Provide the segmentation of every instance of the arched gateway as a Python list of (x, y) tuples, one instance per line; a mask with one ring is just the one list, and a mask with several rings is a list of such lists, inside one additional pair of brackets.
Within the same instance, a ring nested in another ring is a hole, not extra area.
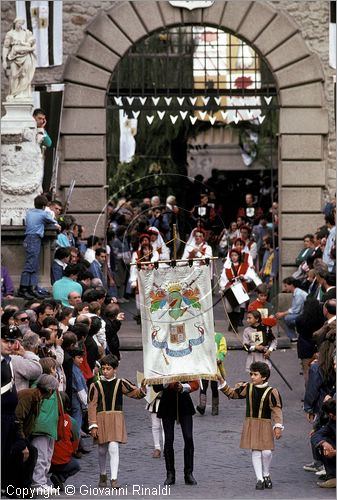
[(60, 172), (60, 189), (67, 189), (72, 178), (77, 180), (70, 207), (72, 214), (80, 213), (81, 222), (89, 228), (101, 231), (104, 219), (100, 214), (106, 202), (106, 97), (112, 73), (119, 61), (132, 45), (157, 30), (183, 24), (205, 24), (228, 31), (243, 39), (259, 53), (271, 70), (277, 86), (280, 109), (279, 134), (279, 177), (281, 218), (280, 223), (282, 274), (287, 275), (300, 245), (299, 238), (307, 232), (311, 232), (322, 223), (321, 205), (322, 201), (322, 189), (326, 183), (326, 168), (324, 154), (324, 142), (328, 133), (328, 115), (325, 105), (323, 89), (324, 74), (318, 57), (311, 53), (301, 34), (298, 26), (285, 14), (259, 2), (240, 1), (214, 2), (211, 7), (191, 10), (173, 7), (169, 2), (148, 0), (133, 2), (125, 1), (119, 2), (109, 10), (100, 13), (87, 28), (82, 42), (76, 55), (69, 57), (64, 74), (65, 92), (61, 134), (62, 140), (62, 162)]

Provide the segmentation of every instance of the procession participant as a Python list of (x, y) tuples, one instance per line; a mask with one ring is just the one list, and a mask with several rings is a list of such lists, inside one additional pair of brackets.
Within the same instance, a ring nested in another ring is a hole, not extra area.
[(272, 317), (274, 316), (273, 312), (273, 306), (268, 300), (268, 289), (266, 284), (263, 283), (257, 287), (255, 291), (257, 292), (257, 299), (252, 302), (248, 305), (248, 312), (252, 311), (257, 310), (261, 313), (262, 318)]
[(264, 362), (271, 368), (269, 360), (271, 354), (277, 347), (277, 341), (272, 332), (271, 328), (263, 324), (262, 323), (262, 317), (260, 312), (256, 310), (247, 313), (247, 320), (248, 326), (243, 333), (243, 343), (247, 350), (248, 354), (246, 364), (246, 371), (249, 372), (250, 366), (253, 362)]
[(153, 249), (150, 240), (150, 236), (147, 234), (142, 234), (139, 238), (139, 245), (138, 250), (133, 252), (131, 260), (131, 264), (130, 271), (130, 278), (131, 288), (135, 289), (136, 299), (136, 306), (138, 314), (135, 317), (137, 324), (140, 324), (140, 306), (138, 289), (137, 280), (137, 268), (140, 264), (143, 270), (145, 268), (149, 269), (153, 268), (153, 264), (148, 264), (144, 265), (143, 262), (154, 262), (159, 261), (159, 255), (157, 251)]
[(115, 489), (120, 488), (117, 478), (118, 474), (119, 458), (119, 443), (123, 444), (127, 442), (127, 436), (123, 408), (123, 396), (127, 396), (135, 399), (141, 399), (145, 397), (146, 393), (144, 387), (138, 388), (126, 379), (122, 378), (117, 378), (117, 370), (119, 362), (116, 356), (109, 354), (100, 360), (102, 374), (97, 382), (90, 385), (89, 394), (89, 405), (88, 409), (89, 431), (92, 436), (98, 443), (98, 456), (100, 472), (99, 487), (107, 487), (106, 459), (109, 452), (110, 460), (111, 487)]
[[(223, 292), (227, 289), (238, 279), (242, 282), (244, 288), (245, 286), (246, 288), (245, 281), (250, 278), (250, 268), (247, 260), (243, 257), (241, 252), (235, 248), (232, 248), (229, 253), (229, 257), (224, 264), (219, 283), (220, 290)], [(240, 316), (240, 303), (235, 307), (231, 306), (227, 299), (225, 297), (226, 306), (226, 310), (229, 310), (228, 314), (230, 321), (228, 331), (231, 331), (233, 327), (236, 331), (239, 324)]]
[(176, 421), (180, 423), (184, 440), (184, 474), (185, 484), (190, 485), (196, 485), (197, 483), (193, 475), (194, 452), (193, 433), (193, 422), (192, 417), (195, 413), (194, 405), (189, 393), (199, 389), (199, 382), (196, 380), (185, 383), (183, 382), (175, 382), (167, 384), (160, 384), (152, 386), (155, 392), (163, 391), (158, 410), (157, 417), (162, 419), (165, 438), (164, 453), (167, 475), (164, 485), (171, 485), (175, 484), (175, 463), (173, 443), (174, 441), (174, 426)]
[(170, 253), (169, 249), (166, 245), (162, 236), (157, 228), (153, 226), (150, 226), (147, 230), (150, 236), (150, 239), (153, 250), (157, 251), (157, 252), (159, 256), (159, 260), (166, 260), (170, 259)]
[(162, 442), (164, 447), (165, 440), (162, 422), (162, 419), (157, 416), (159, 406), (161, 397), (161, 392), (157, 394), (154, 400), (146, 404), (146, 410), (150, 413), (151, 417), (151, 426), (154, 445), (154, 449), (152, 454), (152, 458), (161, 458), (161, 453), (160, 436), (162, 436)]
[(212, 249), (205, 240), (205, 231), (201, 228), (195, 228), (191, 233), (190, 237), (186, 244), (182, 258), (183, 260), (186, 259), (186, 260), (196, 258), (212, 258)]
[[(220, 377), (220, 383), (219, 388), (229, 399), (246, 399), (246, 416), (241, 435), (240, 448), (252, 450), (252, 458), (253, 466), (257, 480), (256, 487), (257, 490), (272, 489), (272, 482), (270, 476), (270, 466), (272, 458), (272, 451), (274, 448), (274, 439), (280, 439), (283, 431), (282, 401), (278, 390), (268, 385), (268, 380), (270, 376), (270, 370), (267, 364), (262, 362), (251, 363), (250, 370), (251, 383), (237, 384), (234, 388), (230, 388), (227, 383)], [(274, 424), (272, 427), (272, 419)]]
[[(225, 372), (223, 364), (224, 359), (227, 353), (227, 345), (226, 340), (223, 334), (219, 332), (215, 332), (214, 336), (215, 340), (216, 347), (217, 353), (217, 361), (218, 373), (224, 377)], [(202, 386), (200, 389), (200, 395), (199, 404), (195, 409), (202, 415), (204, 415), (206, 409), (207, 399), (207, 392), (209, 381), (205, 379), (201, 379)], [(210, 384), (212, 393), (212, 408), (211, 413), (213, 417), (219, 414), (219, 402), (218, 387), (217, 381), (212, 380)]]

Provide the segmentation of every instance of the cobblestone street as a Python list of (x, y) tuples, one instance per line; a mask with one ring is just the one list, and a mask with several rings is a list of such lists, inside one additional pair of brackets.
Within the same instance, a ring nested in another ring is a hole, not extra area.
[[(150, 417), (146, 411), (144, 402), (124, 398), (126, 423), (128, 432), (128, 444), (120, 446), (119, 482), (125, 487), (116, 496), (124, 498), (164, 498), (168, 496), (175, 499), (242, 499), (291, 499), (295, 498), (316, 499), (331, 498), (335, 497), (335, 490), (320, 489), (316, 484), (317, 478), (314, 474), (303, 470), (302, 466), (312, 460), (308, 438), (310, 427), (306, 420), (302, 410), (303, 379), (299, 374), (299, 365), (295, 348), (274, 352), (273, 360), (286, 376), (294, 390), (290, 391), (275, 371), (271, 377), (271, 385), (278, 387), (283, 398), (285, 427), (283, 438), (277, 443), (272, 464), (271, 475), (274, 485), (272, 490), (256, 491), (250, 452), (239, 448), (240, 433), (245, 412), (244, 401), (227, 400), (226, 396), (220, 397), (220, 413), (218, 417), (211, 416), (209, 405), (203, 417), (194, 415), (195, 464), (195, 476), (198, 482), (197, 486), (185, 486), (183, 476), (183, 442), (180, 430), (177, 426), (175, 445), (177, 478), (176, 483), (166, 495), (162, 485), (166, 477), (164, 459), (152, 459), (152, 439)], [(99, 475), (97, 453), (95, 448), (81, 459), (81, 472), (65, 484), (72, 484), (75, 489), (68, 489), (68, 495), (62, 494), (63, 498), (98, 498), (106, 496), (96, 489)], [(241, 351), (230, 351), (225, 362), (228, 382), (232, 385), (241, 380), (246, 380), (245, 367), (245, 354)], [(123, 351), (119, 375), (135, 380), (136, 370), (142, 370), (142, 351)], [(155, 488), (150, 495), (142, 488)], [(193, 400), (197, 404), (198, 394), (193, 392)], [(85, 442), (86, 447), (92, 441), (89, 437)]]

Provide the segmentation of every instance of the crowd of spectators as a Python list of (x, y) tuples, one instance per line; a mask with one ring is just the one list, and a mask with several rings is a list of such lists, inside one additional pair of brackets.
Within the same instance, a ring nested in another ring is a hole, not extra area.
[[(17, 486), (33, 485), (48, 491), (47, 477), (50, 472), (52, 484), (62, 488), (65, 480), (80, 469), (78, 459), (85, 450), (82, 438), (86, 431), (87, 389), (97, 374), (101, 357), (110, 352), (120, 358), (118, 333), (125, 316), (118, 305), (128, 302), (137, 289), (137, 283), (130, 273), (130, 264), (171, 259), (178, 251), (178, 257), (206, 259), (213, 255), (223, 258), (223, 275), (227, 287), (238, 278), (249, 284), (257, 275), (262, 285), (258, 298), (265, 303), (276, 295), (279, 263), (277, 202), (273, 203), (268, 210), (262, 210), (252, 193), (247, 193), (234, 221), (224, 228), (213, 192), (204, 188), (198, 194), (198, 199), (184, 215), (188, 222), (182, 223), (182, 212), (174, 195), (168, 196), (164, 204), (158, 195), (138, 201), (122, 199), (108, 205), (108, 222), (104, 239), (92, 234), (86, 238), (84, 228), (70, 215), (64, 214), (62, 204), (43, 195), (35, 199), (35, 207), (27, 213), (25, 246), (26, 258), (17, 295), (26, 300), (22, 308), (11, 302), (15, 295), (14, 287), (6, 267), (2, 266), (2, 297), (6, 299), (2, 312), (2, 387), (8, 385), (11, 394), (2, 393), (2, 415), (5, 419), (2, 431), (8, 434), (2, 449), (2, 457), (10, 455), (23, 473), (12, 477), (10, 461), (2, 460), (3, 476)], [(296, 342), (305, 380), (304, 410), (315, 424), (312, 440), (314, 469), (325, 467), (327, 485), (331, 484), (333, 455), (324, 453), (325, 441), (335, 448), (333, 438), (316, 440), (330, 432), (334, 408), (327, 398), (334, 395), (334, 366), (336, 302), (335, 273), (335, 208), (333, 204), (325, 216), (325, 225), (303, 236), (304, 245), (294, 264), (297, 268), (294, 275), (283, 280), (284, 291), (292, 294), (291, 308), (276, 312), (275, 317), (282, 322), (291, 341)], [(57, 233), (50, 277), (52, 287), (50, 291), (39, 285), (39, 256), (44, 230), (49, 225), (55, 226)], [(46, 417), (44, 411), (54, 419), (47, 433), (41, 431)], [(237, 327), (242, 323), (248, 303), (239, 308)], [(67, 452), (64, 456), (57, 445), (60, 439), (65, 439)], [(61, 432), (63, 423), (69, 421), (71, 432)], [(18, 394), (12, 395), (14, 379)], [(212, 279), (216, 271), (210, 266)], [(229, 278), (228, 268), (235, 274)], [(173, 244), (174, 233), (178, 244)], [(242, 274), (236, 275), (238, 268)]]

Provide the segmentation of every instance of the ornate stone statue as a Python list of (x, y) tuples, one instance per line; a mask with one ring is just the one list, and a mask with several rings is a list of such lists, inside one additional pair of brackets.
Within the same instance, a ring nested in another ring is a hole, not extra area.
[(34, 75), (36, 64), (36, 41), (34, 36), (30, 30), (22, 28), (25, 22), (24, 19), (16, 18), (13, 23), (13, 28), (6, 33), (3, 49), (3, 67), (5, 71), (9, 69), (8, 73), (9, 79), (9, 93), (6, 99), (8, 102), (15, 99), (22, 100), (31, 99), (31, 83)]

